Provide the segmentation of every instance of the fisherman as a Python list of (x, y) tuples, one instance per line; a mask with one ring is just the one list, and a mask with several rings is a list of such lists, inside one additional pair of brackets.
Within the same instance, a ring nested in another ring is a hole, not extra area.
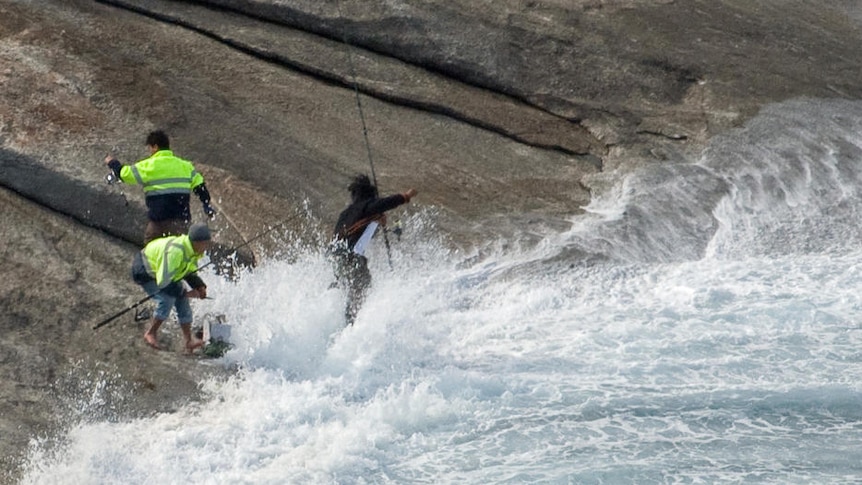
[(210, 204), (211, 199), (202, 175), (198, 173), (192, 163), (175, 156), (171, 150), (169, 137), (164, 131), (158, 130), (149, 133), (145, 141), (151, 156), (130, 165), (124, 166), (110, 154), (105, 157), (105, 163), (111, 169), (113, 177), (125, 183), (142, 185), (148, 210), (148, 223), (145, 230), (144, 245), (157, 238), (169, 235), (183, 235), (188, 229), (191, 221), (190, 202), (190, 195), (193, 190), (202, 203), (204, 212), (212, 219), (215, 215), (215, 211)]
[[(145, 343), (159, 351), (158, 336), (159, 328), (169, 316), (172, 308), (175, 308), (184, 339), (184, 347), (187, 353), (191, 353), (197, 348), (203, 345), (202, 341), (192, 336), (191, 325), (193, 317), (189, 298), (207, 298), (207, 288), (201, 278), (196, 274), (198, 261), (211, 244), (211, 232), (206, 224), (196, 223), (190, 227), (187, 235), (162, 237), (149, 242), (144, 249), (137, 253), (132, 263), (132, 278), (156, 301), (156, 309), (150, 326), (144, 335)], [(185, 288), (183, 280), (190, 286), (191, 290)]]
[(341, 283), (347, 286), (348, 293), (345, 315), (348, 326), (353, 324), (371, 283), (371, 276), (367, 264), (367, 259), (364, 254), (368, 244), (379, 226), (386, 223), (385, 212), (407, 203), (416, 195), (417, 191), (412, 188), (403, 193), (380, 198), (377, 187), (373, 184), (367, 175), (359, 174), (354, 177), (348, 188), (352, 200), (349, 206), (341, 212), (335, 226), (332, 252), (334, 261), (336, 276)]

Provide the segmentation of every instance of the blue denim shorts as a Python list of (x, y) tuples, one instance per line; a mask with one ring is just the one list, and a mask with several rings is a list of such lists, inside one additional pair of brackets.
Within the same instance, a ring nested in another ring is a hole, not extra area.
[[(190, 304), (190, 299), (184, 296), (176, 297), (172, 296), (165, 290), (160, 291), (154, 280), (152, 280), (141, 285), (148, 294), (153, 296), (153, 300), (157, 303), (154, 318), (164, 321), (168, 319), (172, 307), (176, 309), (179, 325), (191, 324), (193, 320), (193, 316)], [(182, 284), (180, 281), (174, 284)]]

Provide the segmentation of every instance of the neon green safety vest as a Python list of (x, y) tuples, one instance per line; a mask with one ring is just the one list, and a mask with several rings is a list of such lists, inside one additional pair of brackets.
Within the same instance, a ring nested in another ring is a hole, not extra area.
[(195, 253), (188, 235), (165, 237), (153, 240), (142, 250), (142, 259), (148, 274), (155, 279), (157, 285), (161, 289), (175, 281), (179, 281), (189, 274), (197, 270), (197, 262), (202, 256)]
[(127, 184), (137, 184), (142, 185), (146, 196), (170, 194), (189, 194), (195, 188), (204, 183), (203, 176), (196, 171), (192, 163), (173, 155), (172, 150), (159, 150), (149, 157), (129, 166), (123, 166), (120, 172), (120, 179)]

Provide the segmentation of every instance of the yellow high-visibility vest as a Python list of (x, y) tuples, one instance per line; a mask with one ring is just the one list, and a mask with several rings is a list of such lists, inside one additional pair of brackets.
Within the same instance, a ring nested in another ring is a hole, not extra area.
[(142, 259), (148, 274), (153, 278), (160, 289), (175, 281), (179, 281), (189, 274), (197, 270), (197, 262), (203, 256), (195, 253), (188, 235), (170, 236), (152, 240), (142, 251)]
[(120, 172), (120, 178), (124, 183), (142, 185), (146, 196), (170, 194), (190, 194), (193, 189), (204, 183), (203, 176), (197, 172), (192, 163), (173, 155), (172, 150), (159, 150), (149, 157), (129, 166), (123, 166)]

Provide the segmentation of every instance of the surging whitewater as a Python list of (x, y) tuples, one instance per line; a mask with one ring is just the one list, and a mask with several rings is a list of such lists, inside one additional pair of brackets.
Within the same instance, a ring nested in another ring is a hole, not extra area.
[(803, 100), (772, 106), (737, 132), (715, 140), (698, 160), (653, 166), (603, 182), (606, 187), (564, 233), (550, 234), (538, 245), (478, 257), (447, 250), (425, 214), (407, 220), (405, 240), (394, 245), (392, 271), (380, 246), (371, 255), (374, 287), (354, 327), (343, 328), (343, 294), (329, 287), (333, 274), (322, 254), (302, 254), (292, 262), (270, 261), (234, 284), (209, 277), (214, 301), (201, 302), (195, 311), (228, 314), (236, 346), (222, 361), (241, 368), (232, 378), (201, 381), (209, 399), (171, 413), (129, 422), (87, 416), (69, 429), (60, 446), (33, 441), (23, 484), (199, 483), (206, 484), (363, 483), (858, 483), (862, 476), (862, 296), (862, 254), (859, 223), (862, 158), (862, 102)]

